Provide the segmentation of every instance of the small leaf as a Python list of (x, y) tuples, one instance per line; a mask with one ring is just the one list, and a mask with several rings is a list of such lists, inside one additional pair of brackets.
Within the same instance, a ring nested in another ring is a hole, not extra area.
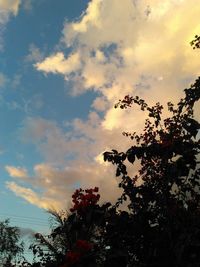
[(131, 153), (127, 155), (128, 161), (133, 164), (135, 160), (135, 154)]

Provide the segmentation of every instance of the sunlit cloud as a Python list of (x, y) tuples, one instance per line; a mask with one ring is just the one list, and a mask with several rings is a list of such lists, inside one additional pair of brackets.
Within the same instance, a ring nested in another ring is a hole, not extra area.
[[(117, 191), (117, 179), (111, 179), (113, 176), (113, 169), (105, 165), (101, 165), (100, 169), (98, 164), (94, 162), (90, 164), (82, 162), (76, 162), (76, 164), (72, 164), (62, 169), (61, 168), (57, 168), (48, 164), (39, 164), (34, 166), (34, 174), (29, 181), (29, 186), (23, 186), (19, 185), (15, 182), (7, 182), (7, 188), (9, 189), (17, 195), (23, 198), (28, 202), (41, 208), (48, 209), (69, 209), (72, 205), (71, 201), (71, 197), (72, 193), (77, 187), (88, 188), (93, 188), (94, 185), (100, 188), (101, 199), (101, 203), (105, 203), (109, 194), (109, 200), (114, 202), (116, 201), (120, 191), (119, 188)], [(39, 188), (40, 193), (36, 192), (34, 188)], [(115, 188), (112, 193), (110, 196), (110, 189)], [(107, 181), (105, 184), (105, 178)]]
[(50, 56), (40, 63), (36, 63), (35, 66), (37, 70), (42, 71), (46, 73), (52, 72), (53, 73), (59, 73), (64, 75), (68, 75), (67, 74), (75, 71), (79, 68), (80, 64), (80, 60), (79, 53), (77, 53), (71, 54), (66, 60), (64, 54), (60, 52)]
[(59, 203), (58, 203), (53, 199), (52, 199), (45, 197), (40, 197), (39, 195), (29, 188), (17, 185), (15, 182), (7, 182), (7, 188), (8, 188), (12, 191), (18, 196), (20, 196), (30, 203), (35, 205), (43, 209), (58, 209), (61, 207)]
[(0, 0), (0, 10), (3, 12), (10, 12), (14, 14), (15, 15), (17, 15), (18, 11), (21, 1), (22, 0)]
[(177, 101), (182, 95), (184, 88), (189, 85), (200, 73), (200, 59), (199, 51), (193, 51), (189, 43), (195, 35), (200, 32), (199, 16), (200, 8), (196, 0), (166, 0), (162, 1), (156, 0), (144, 0), (138, 1), (126, 0), (122, 3), (117, 0), (92, 0), (86, 10), (78, 20), (65, 23), (62, 35), (61, 42), (72, 52), (67, 55), (64, 51), (53, 53), (34, 64), (35, 68), (46, 75), (50, 73), (62, 75), (65, 80), (73, 84), (71, 89), (75, 96), (92, 89), (96, 94), (96, 98), (91, 105), (87, 120), (82, 120), (78, 118), (68, 122), (69, 129), (65, 129), (56, 122), (40, 118), (27, 118), (22, 125), (21, 132), (22, 139), (34, 144), (43, 157), (45, 162), (33, 167), (34, 173), (33, 186), (44, 189), (44, 195), (40, 195), (14, 184), (9, 185), (10, 189), (31, 203), (41, 207), (40, 201), (46, 202), (45, 197), (56, 200), (62, 207), (64, 195), (69, 206), (71, 192), (78, 186), (99, 186), (103, 193), (103, 200), (110, 198), (114, 201), (119, 193), (113, 166), (105, 164), (101, 155), (106, 150), (115, 148), (121, 151), (125, 150), (133, 143), (121, 135), (124, 130), (133, 131), (142, 129), (142, 124), (146, 115), (141, 113), (137, 107), (126, 111), (113, 108), (114, 104), (121, 98), (128, 94), (136, 94), (146, 99), (148, 103), (152, 104), (158, 101)]
[(11, 166), (7, 165), (6, 167), (5, 165), (5, 168), (9, 175), (14, 178), (26, 178), (28, 177), (28, 173), (26, 169), (24, 168)]

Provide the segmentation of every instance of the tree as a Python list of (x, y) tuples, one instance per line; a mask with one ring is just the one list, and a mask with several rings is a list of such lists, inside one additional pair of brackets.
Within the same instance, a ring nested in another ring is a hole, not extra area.
[(94, 189), (88, 189), (84, 190), (80, 188), (75, 191), (72, 197), (73, 207), (71, 208), (69, 213), (50, 211), (56, 223), (52, 229), (50, 235), (46, 236), (38, 233), (35, 235), (37, 243), (32, 245), (31, 247), (36, 257), (35, 262), (32, 266), (43, 266), (47, 267), (55, 266), (53, 267), (60, 266), (64, 267), (71, 266), (80, 266), (84, 267), (101, 266), (102, 258), (104, 258), (103, 251), (105, 248), (105, 244), (103, 241), (103, 231), (105, 228), (106, 217), (108, 213), (108, 208), (112, 205), (109, 203), (99, 206), (98, 203), (100, 196), (98, 193), (99, 188), (95, 187)]
[(9, 225), (9, 221), (7, 218), (7, 220), (0, 222), (0, 265), (3, 266), (8, 267), (12, 266), (12, 263), (16, 262), (19, 256), (22, 254), (23, 250), (23, 244), (21, 243), (19, 243), (20, 235), (20, 230), (16, 227), (14, 227)]
[[(131, 108), (133, 104), (139, 105), (142, 111), (147, 112), (147, 118), (145, 122), (144, 130), (141, 134), (125, 132), (122, 134), (133, 141), (133, 145), (125, 152), (119, 152), (113, 149), (104, 153), (104, 160), (116, 165), (116, 175), (119, 179), (119, 185), (122, 189), (122, 194), (114, 205), (108, 203), (98, 204), (99, 199), (98, 188), (90, 189), (77, 189), (72, 198), (73, 206), (69, 213), (63, 214), (53, 213), (58, 222), (47, 238), (39, 234), (35, 237), (41, 242), (32, 247), (41, 260), (33, 266), (86, 267), (106, 267), (110, 266), (121, 267), (169, 267), (200, 267), (200, 246), (200, 141), (199, 134), (200, 124), (194, 117), (194, 106), (200, 98), (200, 76), (190, 87), (184, 90), (184, 97), (175, 105), (169, 101), (167, 105), (170, 116), (163, 119), (162, 114), (163, 106), (159, 103), (151, 107), (142, 99), (138, 97), (126, 96), (116, 104), (116, 108)], [(135, 162), (139, 162), (140, 168), (137, 174), (132, 177), (127, 173), (127, 164), (134, 166)], [(127, 210), (120, 210), (120, 204), (127, 204)], [(198, 35), (192, 44), (198, 48)], [(48, 249), (46, 255), (40, 244)]]
[[(100, 206), (98, 203), (100, 196), (97, 188), (84, 190), (80, 189), (75, 192), (72, 197), (73, 206), (68, 215), (63, 216), (54, 214), (60, 224), (53, 229), (47, 240), (41, 235), (36, 236), (48, 249), (48, 253), (44, 258), (44, 253), (36, 249), (36, 253), (41, 253), (43, 264), (37, 266), (87, 267), (96, 266), (117, 266), (122, 267), (132, 266), (136, 267), (143, 266), (168, 266), (181, 267), (200, 266), (200, 258), (199, 254), (200, 244), (200, 171), (198, 158), (200, 150), (200, 141), (198, 135), (200, 124), (194, 119), (193, 114), (194, 105), (200, 98), (200, 77), (189, 88), (184, 90), (186, 96), (180, 100), (176, 107), (170, 101), (167, 105), (171, 116), (162, 120), (162, 114), (163, 106), (158, 103), (150, 108), (147, 103), (138, 97), (127, 96), (115, 106), (122, 108), (129, 108), (134, 104), (139, 105), (142, 111), (148, 112), (148, 117), (142, 134), (130, 133), (122, 133), (133, 140), (133, 145), (125, 152), (112, 151), (104, 153), (104, 160), (116, 165), (116, 176), (120, 178), (119, 185), (124, 191), (114, 206), (109, 203)], [(133, 178), (128, 175), (126, 165), (134, 163), (140, 161), (140, 169)], [(119, 206), (123, 203), (128, 203), (127, 211), (121, 211)], [(57, 241), (57, 247), (53, 245)]]
[[(128, 206), (129, 210), (128, 216), (131, 223), (129, 228), (128, 235), (124, 237), (123, 247), (127, 251), (128, 261), (134, 266), (200, 266), (200, 258), (198, 253), (200, 246), (200, 171), (198, 158), (200, 150), (200, 141), (198, 135), (200, 124), (193, 118), (193, 110), (195, 103), (200, 99), (200, 77), (189, 88), (184, 90), (185, 98), (181, 99), (176, 108), (170, 101), (168, 104), (168, 109), (172, 116), (162, 120), (162, 112), (163, 106), (158, 103), (154, 107), (149, 107), (143, 100), (138, 97), (125, 96), (115, 107), (128, 108), (135, 104), (139, 105), (143, 111), (147, 111), (149, 117), (146, 121), (143, 133), (139, 135), (135, 133), (124, 133), (124, 135), (131, 138), (136, 143), (125, 152), (119, 152), (115, 150), (104, 153), (104, 158), (117, 166), (116, 175), (122, 177), (119, 186), (123, 188), (123, 193), (118, 201), (117, 206), (122, 203), (128, 198), (130, 202)], [(127, 174), (126, 167), (127, 162), (133, 164), (136, 160), (140, 161), (141, 167), (137, 175), (131, 177)], [(123, 233), (118, 232), (119, 236), (123, 236)]]
[(195, 37), (190, 43), (193, 48), (193, 49), (197, 49), (200, 48), (200, 36), (199, 35), (195, 35)]

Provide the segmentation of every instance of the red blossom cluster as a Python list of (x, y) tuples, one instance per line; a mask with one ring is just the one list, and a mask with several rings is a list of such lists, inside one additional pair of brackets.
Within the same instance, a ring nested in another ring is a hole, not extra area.
[(85, 190), (81, 189), (81, 188), (76, 190), (74, 194), (72, 196), (72, 201), (74, 204), (74, 206), (69, 210), (72, 212), (77, 212), (78, 214), (82, 214), (85, 210), (87, 207), (96, 205), (100, 198), (100, 195), (98, 194), (94, 194), (97, 193), (99, 190), (98, 186), (93, 189), (87, 189)]
[(67, 251), (66, 258), (67, 265), (62, 266), (62, 267), (69, 266), (70, 266), (79, 262), (80, 261), (81, 253), (79, 252), (73, 251), (69, 251), (68, 253)]
[(66, 263), (60, 267), (65, 267), (72, 266), (80, 261), (82, 256), (86, 253), (90, 251), (93, 247), (93, 245), (89, 242), (87, 240), (83, 240), (79, 239), (76, 243), (73, 251), (68, 251), (66, 254), (66, 259), (65, 257)]
[(76, 244), (76, 248), (83, 252), (86, 252), (92, 249), (93, 247), (93, 245), (89, 242), (88, 241), (79, 239), (80, 240), (77, 240)]

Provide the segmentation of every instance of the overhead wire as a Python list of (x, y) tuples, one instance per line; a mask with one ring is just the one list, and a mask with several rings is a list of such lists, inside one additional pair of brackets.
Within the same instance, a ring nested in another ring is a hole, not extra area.
[(27, 224), (32, 225), (41, 226), (45, 226), (45, 227), (49, 226), (48, 222), (42, 219), (37, 218), (35, 217), (23, 216), (17, 215), (6, 213), (0, 213), (0, 218), (2, 218), (2, 220), (8, 219), (12, 222)]
[(6, 213), (0, 213), (0, 217), (1, 215), (4, 216), (9, 216), (22, 218), (31, 219), (39, 221), (43, 221), (43, 222), (46, 220), (37, 217), (23, 216), (14, 214)]

